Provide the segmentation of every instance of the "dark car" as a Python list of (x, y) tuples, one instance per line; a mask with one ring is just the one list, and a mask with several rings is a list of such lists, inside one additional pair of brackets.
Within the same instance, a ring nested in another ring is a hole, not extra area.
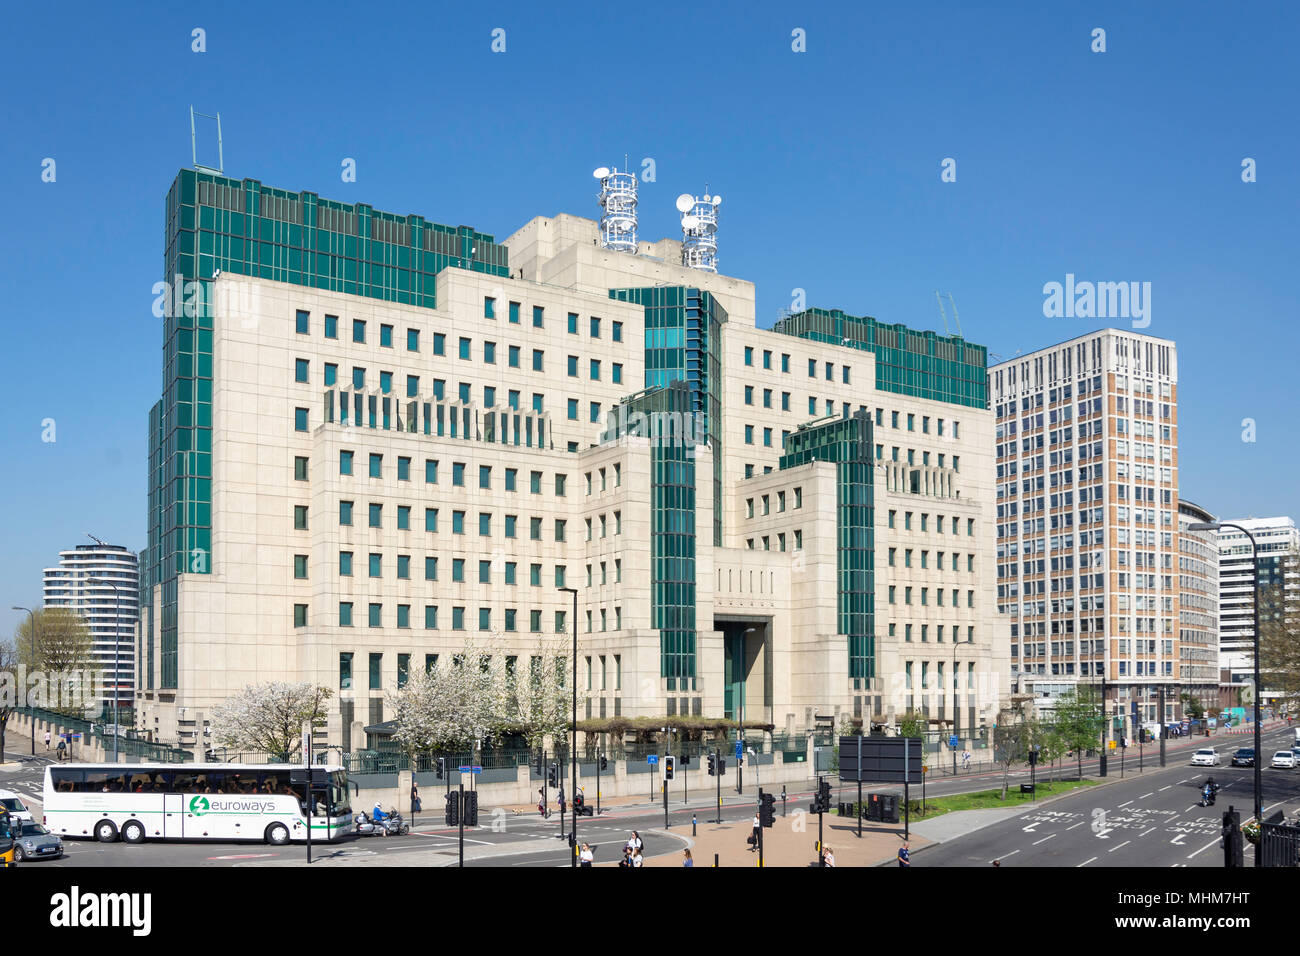
[(1233, 755), (1231, 759), (1231, 765), (1235, 767), (1253, 767), (1255, 762), (1255, 752), (1253, 748), (1239, 748)]

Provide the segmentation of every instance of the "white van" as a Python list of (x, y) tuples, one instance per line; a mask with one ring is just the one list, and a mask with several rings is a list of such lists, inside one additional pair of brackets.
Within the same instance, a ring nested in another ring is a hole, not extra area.
[(0, 789), (0, 806), (9, 812), (12, 819), (24, 822), (36, 822), (31, 812), (21, 799), (17, 793), (9, 790)]

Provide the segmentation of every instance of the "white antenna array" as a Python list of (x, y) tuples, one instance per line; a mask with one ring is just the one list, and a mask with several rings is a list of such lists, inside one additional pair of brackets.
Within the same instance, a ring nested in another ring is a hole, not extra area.
[(715, 195), (711, 196), (706, 192), (701, 199), (687, 192), (676, 199), (676, 207), (680, 214), (683, 235), (681, 261), (685, 267), (712, 273), (717, 273), (717, 244), (718, 208), (721, 202), (721, 196)]
[(637, 190), (638, 180), (636, 174), (602, 166), (593, 171), (593, 177), (600, 180), (601, 188), (597, 198), (602, 210), (600, 222), (600, 245), (604, 248), (622, 252), (635, 253), (637, 248)]

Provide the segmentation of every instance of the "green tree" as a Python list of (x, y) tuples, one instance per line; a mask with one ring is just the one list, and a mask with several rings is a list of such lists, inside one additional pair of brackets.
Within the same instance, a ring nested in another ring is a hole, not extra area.
[(1293, 549), (1279, 558), (1271, 570), (1264, 570), (1261, 575), (1261, 590), (1259, 606), (1260, 668), (1262, 686), (1278, 695), (1278, 703), (1294, 714), (1300, 709), (1300, 590), (1293, 582), (1289, 588), (1285, 583), (1300, 573), (1300, 554)]
[[(0, 643), (0, 762), (3, 762), (3, 756), (7, 724), (19, 704), (19, 698), (23, 693), (23, 689), (7, 682), (16, 679), (18, 656), (13, 643)], [(5, 675), (12, 675), (7, 680)]]
[(1082, 759), (1085, 751), (1098, 745), (1101, 731), (1100, 697), (1091, 686), (1083, 685), (1075, 688), (1058, 698), (1054, 714), (1052, 734), (1062, 754), (1072, 751), (1076, 755), (1079, 779), (1082, 779)]
[[(94, 659), (94, 645), (85, 621), (69, 608), (52, 607), (39, 609), (22, 620), (15, 633), (14, 641), (18, 664), (25, 667), (30, 675), (39, 674), (42, 678), (33, 684), (32, 694), (36, 697), (31, 704), (66, 714), (79, 716), (98, 703), (98, 688), (102, 679), (102, 666)], [(33, 627), (36, 635), (33, 648)]]
[(1032, 697), (1021, 695), (1012, 696), (1011, 706), (1000, 711), (993, 735), (995, 762), (1002, 768), (1003, 776), (1001, 799), (1006, 800), (1009, 783), (1009, 768), (1012, 763), (1026, 761), (1031, 748), (1043, 735), (1042, 726), (1034, 710)]
[(908, 710), (898, 721), (898, 736), (919, 738), (923, 741), (922, 754), (922, 765), (925, 766), (928, 758), (928, 752), (925, 747), (929, 725), (929, 719), (922, 713)]

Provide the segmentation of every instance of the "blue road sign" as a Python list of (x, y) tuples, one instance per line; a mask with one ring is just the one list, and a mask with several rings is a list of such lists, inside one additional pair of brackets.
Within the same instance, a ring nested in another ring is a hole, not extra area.
[(476, 774), (482, 772), (483, 768), (480, 766), (463, 765), (458, 767), (459, 772), (464, 773), (472, 773)]
[(735, 756), (737, 760), (743, 759), (743, 744), (741, 741), (737, 741), (735, 747)]
[(959, 743), (959, 738), (955, 735), (951, 735), (949, 739), (949, 747), (953, 748), (957, 747)]
[(658, 755), (652, 754), (647, 756), (647, 763), (650, 765), (657, 765), (658, 761)]

